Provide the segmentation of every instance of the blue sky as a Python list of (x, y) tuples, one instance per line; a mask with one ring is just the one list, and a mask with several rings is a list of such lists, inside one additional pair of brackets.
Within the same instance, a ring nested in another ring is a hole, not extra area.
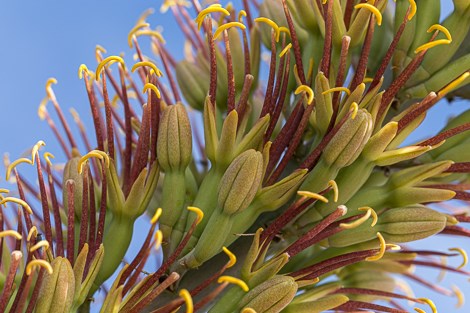
[[(46, 150), (55, 154), (61, 159), (60, 149), (45, 121), (41, 121), (37, 115), (38, 105), (45, 95), (44, 84), (49, 77), (54, 77), (59, 81), (54, 90), (66, 114), (69, 118), (68, 108), (74, 107), (85, 120), (89, 117), (89, 107), (83, 83), (77, 76), (77, 71), (80, 64), (85, 62), (92, 70), (97, 66), (93, 51), (98, 43), (106, 48), (109, 54), (125, 53), (127, 62), (131, 62), (131, 52), (127, 45), (127, 35), (141, 13), (147, 8), (156, 7), (157, 13), (147, 18), (152, 26), (163, 25), (165, 37), (173, 39), (168, 41), (167, 46), (179, 58), (183, 41), (170, 13), (162, 15), (157, 12), (161, 0), (115, 1), (93, 1), (89, 0), (71, 1), (48, 0), (40, 1), (25, 0), (27, 1), (0, 1), (0, 36), (2, 44), (0, 51), (0, 118), (0, 155), (9, 152), (12, 159), (17, 158), (40, 139), (45, 141), (47, 145)], [(415, 136), (422, 139), (426, 134), (437, 132), (445, 122), (443, 116), (452, 110), (446, 103), (442, 103), (430, 113), (429, 119)], [(432, 292), (416, 288), (418, 296), (426, 294), (434, 299), (440, 309), (449, 312), (457, 301), (453, 299), (443, 299)], [(441, 240), (449, 237), (442, 237), (423, 244), (430, 248), (442, 245), (443, 250), (447, 248)], [(466, 280), (455, 278), (455, 283), (470, 295), (470, 289)], [(465, 104), (461, 102), (453, 104), (452, 111), (459, 111), (465, 108)], [(455, 240), (453, 246), (469, 247), (465, 240)], [(5, 187), (3, 166), (0, 166), (0, 186)], [(450, 276), (445, 285), (450, 286), (455, 276)], [(431, 280), (437, 276), (437, 271), (433, 271), (429, 276)], [(448, 13), (450, 1), (444, 1), (448, 5), (443, 9)], [(148, 41), (142, 40), (143, 45)]]

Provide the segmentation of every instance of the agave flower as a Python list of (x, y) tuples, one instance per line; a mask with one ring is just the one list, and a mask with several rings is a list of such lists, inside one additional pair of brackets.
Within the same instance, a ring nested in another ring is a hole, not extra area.
[[(458, 115), (438, 134), (409, 146), (402, 144), (425, 118), (427, 111), (447, 95), (466, 95), (465, 90), (454, 91), (470, 82), (470, 50), (463, 43), (470, 29), (470, 4), (465, 0), (454, 0), (454, 11), (439, 25), (439, 1), (398, 1), (393, 11), (388, 1), (316, 0), (243, 0), (243, 10), (217, 4), (202, 7), (198, 0), (164, 1), (161, 12), (171, 11), (186, 38), (185, 60), (177, 61), (167, 49), (162, 34), (148, 25), (145, 12), (128, 35), (128, 43), (136, 52), (136, 63), (129, 69), (122, 57), (110, 55), (100, 46), (95, 51), (98, 65), (94, 73), (82, 64), (78, 70), (87, 92), (94, 132), (89, 134), (76, 112), (72, 114), (86, 150), (82, 152), (52, 88), (53, 78), (46, 83), (47, 96), (40, 106), (38, 115), (49, 124), (67, 159), (62, 170), (52, 163), (53, 154), (39, 152), (46, 143), (39, 141), (31, 150), (31, 157), (7, 162), (7, 180), (16, 183), (17, 192), (0, 189), (1, 286), (0, 311), (23, 312), (86, 312), (93, 306), (101, 312), (172, 312), (176, 310), (220, 312), (294, 312), (351, 311), (406, 312), (404, 300), (430, 307), (434, 313), (437, 306), (428, 298), (407, 293), (402, 279), (418, 282), (442, 294), (464, 299), (459, 288), (450, 290), (412, 272), (417, 265), (466, 275), (467, 252), (460, 248), (425, 250), (408, 243), (436, 235), (470, 236), (469, 230), (462, 225), (470, 221), (466, 211), (455, 210), (449, 200), (468, 201), (470, 111)], [(147, 234), (137, 255), (127, 253), (140, 216), (147, 216)], [(24, 163), (36, 166), (37, 186), (19, 172)], [(143, 35), (150, 37), (153, 56), (146, 56), (140, 44)], [(451, 267), (443, 261), (458, 255), (464, 259), (459, 267)], [(158, 267), (149, 262), (152, 254), (163, 258)], [(51, 104), (59, 119), (57, 123), (47, 111)], [(264, 50), (271, 54), (263, 65)]]

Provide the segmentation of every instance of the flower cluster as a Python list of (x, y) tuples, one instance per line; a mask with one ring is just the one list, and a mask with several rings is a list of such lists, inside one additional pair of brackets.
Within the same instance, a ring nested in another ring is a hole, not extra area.
[[(186, 39), (185, 60), (177, 61), (167, 49), (162, 34), (145, 22), (150, 11), (143, 14), (129, 34), (128, 45), (135, 50), (136, 63), (129, 68), (121, 56), (107, 56), (103, 47), (96, 47), (97, 71), (93, 72), (82, 64), (78, 70), (88, 95), (94, 134), (87, 133), (79, 115), (71, 111), (81, 138), (76, 139), (53, 91), (54, 78), (46, 82), (46, 96), (37, 113), (47, 122), (66, 155), (65, 167), (54, 166), (51, 153), (39, 154), (45, 143), (41, 140), (31, 150), (31, 156), (6, 163), (6, 180), (16, 184), (17, 192), (0, 189), (0, 312), (87, 312), (94, 305), (102, 312), (173, 312), (177, 310), (242, 313), (351, 311), (406, 312), (406, 301), (437, 310), (431, 299), (411, 295), (404, 280), (411, 280), (463, 302), (463, 295), (457, 288), (447, 289), (413, 273), (415, 267), (428, 267), (468, 276), (466, 252), (460, 248), (425, 250), (406, 243), (437, 235), (470, 237), (468, 212), (455, 209), (448, 200), (469, 201), (470, 143), (470, 110), (454, 117), (440, 133), (411, 145), (402, 144), (423, 121), (428, 110), (445, 97), (469, 96), (463, 87), (470, 82), (470, 53), (468, 46), (470, 3), (466, 0), (454, 0), (454, 11), (439, 25), (440, 0), (415, 1), (398, 0), (393, 10), (388, 0), (243, 0), (243, 10), (217, 3), (204, 7), (196, 0), (165, 0), (160, 11), (171, 10)], [(138, 217), (148, 217), (148, 232), (136, 256), (128, 253)], [(36, 167), (38, 184), (32, 184), (18, 169), (25, 163)], [(146, 56), (141, 48), (142, 35), (149, 38), (153, 56)], [(148, 272), (151, 255), (159, 255), (164, 261)], [(463, 257), (460, 267), (447, 266), (447, 257)], [(101, 292), (104, 300), (93, 304), (95, 296)], [(58, 121), (50, 115), (47, 105), (52, 106)]]

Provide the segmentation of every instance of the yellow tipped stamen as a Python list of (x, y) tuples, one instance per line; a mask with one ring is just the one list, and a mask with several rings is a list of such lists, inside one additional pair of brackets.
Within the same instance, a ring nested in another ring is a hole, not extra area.
[(461, 268), (465, 267), (468, 262), (468, 259), (466, 251), (461, 248), (450, 248), (449, 251), (453, 251), (457, 252), (462, 256), (463, 260), (461, 265), (457, 267), (457, 269), (461, 269)]
[(84, 72), (88, 75), (89, 75), (89, 71), (86, 65), (85, 64), (81, 64), (79, 67), (78, 74), (79, 79), (82, 79), (83, 77), (83, 72)]
[(411, 9), (410, 12), (409, 17), (408, 15), (408, 20), (411, 20), (415, 15), (417, 11), (417, 6), (415, 0), (409, 0)]
[(433, 301), (427, 298), (418, 298), (418, 300), (420, 300), (424, 302), (429, 305), (429, 306), (431, 309), (433, 313), (437, 313), (437, 309)]
[(6, 171), (6, 180), (8, 181), (10, 178), (11, 173), (14, 168), (18, 165), (22, 163), (27, 163), (31, 165), (33, 165), (32, 161), (27, 158), (20, 158), (9, 164)]
[(183, 289), (179, 291), (179, 296), (183, 298), (185, 302), (186, 308), (186, 313), (193, 313), (194, 310), (192, 297), (187, 289)]
[(453, 285), (451, 288), (458, 300), (457, 305), (456, 303), (456, 308), (458, 308), (462, 307), (465, 302), (464, 294), (461, 291), (457, 286)]
[(247, 292), (249, 291), (249, 287), (248, 286), (243, 280), (230, 276), (222, 276), (218, 278), (218, 283), (226, 282), (238, 285), (243, 291)]
[(365, 214), (360, 218), (350, 223), (341, 223), (339, 226), (344, 229), (352, 229), (357, 227), (361, 225), (370, 217), (372, 213), (370, 212), (373, 210), (367, 210)]
[(336, 87), (329, 89), (323, 92), (322, 95), (325, 95), (333, 92), (337, 92), (342, 91), (348, 94), (348, 97), (351, 93), (350, 90), (348, 88), (344, 87)]
[(328, 0), (322, 0), (322, 4), (326, 4)]
[(339, 197), (339, 190), (337, 184), (334, 180), (330, 180), (328, 183), (329, 186), (332, 187), (332, 188), (334, 192), (334, 202), (337, 202)]
[(328, 203), (328, 199), (323, 196), (319, 194), (307, 191), (297, 191), (297, 194), (300, 196), (313, 199), (319, 200), (325, 203)]
[(47, 272), (51, 275), (53, 272), (52, 266), (46, 261), (41, 259), (37, 259), (29, 262), (26, 267), (26, 271), (25, 271), (28, 276), (31, 274), (33, 269), (37, 267), (41, 267), (47, 270)]
[(443, 26), (439, 24), (434, 24), (426, 31), (429, 33), (430, 33), (437, 30), (444, 33), (448, 41), (452, 42), (452, 37), (448, 29)]
[(82, 157), (80, 159), (77, 166), (78, 173), (81, 174), (83, 170), (83, 167), (86, 162), (88, 162), (88, 159), (93, 158), (91, 157), (97, 158), (101, 160), (104, 158), (102, 154), (97, 152), (97, 150), (93, 150), (91, 151)]
[(401, 246), (400, 246), (396, 244), (386, 244), (387, 245), (385, 246), (391, 250), (396, 251), (400, 251), (402, 249)]
[(31, 154), (31, 159), (33, 166), (35, 162), (36, 153), (37, 154), (40, 148), (41, 147), (46, 145), (44, 141), (40, 140), (33, 146)]
[(291, 36), (289, 28), (282, 26), (280, 26), (279, 28), (278, 26), (279, 34), (283, 32), (288, 34), (290, 38), (290, 36)]
[(184, 6), (188, 8), (191, 6), (190, 2), (189, 2), (185, 0), (164, 0), (164, 1), (161, 7), (160, 6), (160, 11), (161, 13), (165, 13), (170, 7), (175, 6)]
[(279, 27), (275, 22), (268, 18), (264, 17), (259, 17), (254, 19), (255, 22), (259, 22), (267, 24), (272, 28), (276, 35), (276, 37), (275, 35), (276, 41), (278, 41), (280, 37), (280, 32)]
[(239, 22), (229, 22), (218, 27), (215, 32), (213, 37), (215, 41), (218, 38), (222, 32), (232, 27), (237, 27), (243, 30), (247, 27), (243, 24)]
[(309, 106), (313, 101), (314, 99), (314, 93), (312, 89), (308, 86), (304, 85), (300, 85), (295, 91), (295, 93), (296, 95), (302, 92), (304, 92), (306, 93), (308, 97), (308, 101), (307, 102)]
[(241, 10), (238, 15), (238, 20), (241, 24), (242, 22), (243, 17), (246, 17), (247, 15), (246, 11), (245, 10)]
[(22, 235), (16, 231), (14, 230), (5, 230), (0, 232), (0, 239), (8, 236), (16, 238), (17, 240), (21, 240), (22, 239)]
[(250, 308), (245, 308), (240, 312), (243, 313), (257, 313), (254, 309)]
[(144, 22), (142, 22), (133, 27), (129, 33), (128, 34), (128, 44), (130, 48), (134, 48), (133, 47), (132, 39), (135, 33), (139, 30), (143, 28), (151, 26), (149, 25), (151, 24)]
[(364, 78), (363, 82), (364, 84), (369, 83), (371, 83), (373, 80), (373, 78), (365, 77), (367, 78)]
[(0, 193), (9, 193), (10, 191), (9, 190), (4, 188), (0, 188)]
[(95, 78), (98, 82), (101, 72), (106, 65), (108, 65), (108, 66), (116, 62), (122, 63), (121, 64), (124, 68), (125, 66), (125, 64), (123, 59), (119, 56), (109, 56), (100, 62), (96, 70)]
[(142, 61), (144, 62), (139, 62), (133, 65), (131, 72), (133, 72), (139, 67), (146, 66), (150, 67), (157, 76), (160, 77), (163, 75), (161, 71), (152, 63), (147, 61)]
[(227, 265), (226, 264), (226, 268), (229, 268), (236, 264), (237, 259), (235, 255), (229, 249), (224, 246), (222, 249), (224, 249), (223, 250), (229, 258), (230, 259)]
[(357, 209), (360, 211), (370, 211), (371, 214), (373, 218), (373, 223), (372, 221), (371, 227), (374, 227), (376, 224), (378, 220), (378, 217), (376, 211), (369, 207), (361, 207)]
[[(443, 280), (445, 277), (447, 271), (445, 270), (447, 269), (442, 269), (439, 274), (437, 280), (439, 282), (443, 281)], [(444, 255), (442, 258), (441, 256), (440, 262), (441, 260), (441, 265), (446, 266), (447, 266), (447, 259)]]
[(456, 79), (454, 80), (445, 87), (440, 91), (438, 92), (438, 96), (441, 97), (445, 95), (455, 89), (460, 85), (470, 76), (470, 72), (466, 72), (460, 76)]
[(309, 65), (306, 78), (307, 78), (308, 81), (312, 81), (311, 80), (313, 73), (314, 62), (313, 58), (310, 58), (309, 61)]
[(219, 4), (214, 4), (201, 11), (200, 12), (196, 18), (195, 20), (198, 26), (198, 30), (200, 30), (201, 27), (205, 17), (209, 14), (214, 13), (220, 13), (229, 16), (230, 14), (230, 12), (224, 8)]
[(0, 205), (8, 202), (12, 202), (21, 205), (24, 209), (25, 207), (26, 211), (30, 214), (33, 214), (33, 212), (30, 206), (24, 201), (20, 199), (12, 197), (5, 197), (0, 201)]
[(202, 210), (196, 207), (190, 206), (188, 206), (187, 209), (188, 210), (197, 214), (196, 226), (197, 225), (203, 220), (204, 214)]
[(155, 30), (146, 29), (144, 30), (140, 30), (135, 33), (134, 32), (134, 36), (138, 37), (143, 35), (147, 35), (153, 37), (154, 37), (163, 44), (167, 43), (166, 42), (162, 35), (159, 31)]
[(100, 60), (100, 54), (104, 54), (107, 53), (107, 50), (103, 47), (99, 45), (96, 45), (95, 50), (95, 55), (97, 60)]
[(420, 46), (414, 51), (415, 53), (416, 54), (422, 51), (427, 50), (436, 46), (447, 44), (449, 44), (452, 42), (446, 39), (439, 39), (441, 40), (437, 40), (430, 42), (429, 42)]
[(152, 224), (158, 223), (157, 222), (160, 217), (162, 213), (162, 208), (158, 208), (155, 213), (150, 222)]
[(280, 52), (279, 57), (283, 57), (291, 48), (292, 47), (292, 43), (288, 43), (290, 44), (286, 45), (286, 47)]
[(425, 311), (419, 308), (414, 308), (415, 311), (419, 313), (427, 313)]
[(32, 226), (28, 233), (27, 240), (28, 242), (31, 241), (32, 238), (37, 236), (38, 232), (36, 226)]
[[(377, 236), (380, 242), (380, 250), (378, 254), (374, 256), (368, 257), (367, 256), (366, 261), (376, 261), (380, 260), (383, 256), (385, 252), (386, 248), (386, 243), (383, 237), (380, 232), (377, 232)], [(369, 210), (368, 212), (370, 212)]]
[(57, 80), (56, 79), (52, 77), (47, 80), (46, 85), (45, 87), (48, 94), (49, 94), (51, 87), (52, 84), (57, 84)]
[(154, 237), (155, 241), (155, 249), (158, 250), (159, 250), (162, 244), (163, 238), (163, 234), (161, 230), (157, 230)]
[(43, 155), (44, 159), (45, 159), (47, 164), (51, 167), (52, 167), (52, 162), (50, 160), (51, 158), (55, 158), (55, 156), (49, 152), (45, 152)]
[(33, 252), (39, 249), (44, 247), (46, 251), (47, 250), (50, 248), (49, 242), (46, 240), (41, 240), (29, 249), (30, 252)]
[(377, 22), (378, 25), (380, 26), (382, 23), (382, 15), (380, 11), (374, 6), (370, 4), (366, 3), (361, 3), (356, 5), (355, 4), (355, 9), (359, 9), (364, 8), (368, 10), (373, 14), (375, 15)]
[(156, 94), (157, 98), (161, 99), (161, 94), (159, 90), (154, 84), (150, 83), (146, 83), (143, 88), (143, 93), (147, 92), (148, 89), (150, 89)]
[(138, 24), (141, 23), (145, 22), (148, 16), (152, 15), (153, 13), (154, 15), (155, 10), (152, 8), (148, 8), (150, 9), (145, 10), (138, 19), (137, 22)]
[(355, 102), (353, 102), (350, 107), (350, 111), (352, 112), (351, 117), (352, 120), (354, 120), (357, 115), (358, 110), (359, 108), (358, 109), (358, 104)]

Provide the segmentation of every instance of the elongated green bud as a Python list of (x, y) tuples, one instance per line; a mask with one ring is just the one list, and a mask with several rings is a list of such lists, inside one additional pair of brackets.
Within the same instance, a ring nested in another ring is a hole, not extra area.
[(180, 89), (182, 91), (183, 95), (187, 102), (190, 106), (197, 110), (202, 111), (206, 95), (209, 88), (209, 81), (210, 79), (208, 70), (203, 70), (195, 64), (185, 60), (183, 60), (176, 65), (175, 70)]

